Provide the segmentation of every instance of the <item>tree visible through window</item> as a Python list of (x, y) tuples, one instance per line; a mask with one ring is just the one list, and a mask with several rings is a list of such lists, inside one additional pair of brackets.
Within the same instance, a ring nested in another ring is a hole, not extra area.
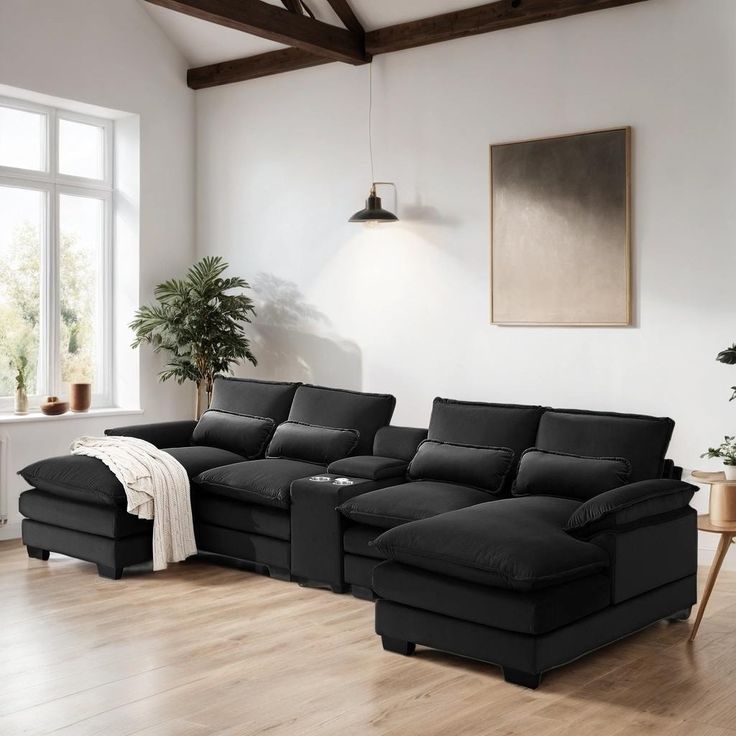
[(25, 364), (27, 391), (38, 399), (48, 394), (65, 395), (67, 382), (92, 382), (98, 405), (110, 398), (110, 280), (111, 164), (112, 128), (108, 121), (0, 98), (0, 408), (6, 409), (15, 388), (15, 375), (18, 364)]

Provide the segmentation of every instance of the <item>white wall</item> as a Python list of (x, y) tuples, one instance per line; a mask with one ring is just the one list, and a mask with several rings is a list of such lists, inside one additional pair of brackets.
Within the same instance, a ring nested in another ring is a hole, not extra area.
[[(135, 239), (130, 231), (116, 253), (118, 264), (141, 265), (129, 278), (137, 282), (131, 291), (128, 281), (120, 286), (130, 304), (151, 300), (154, 284), (182, 272), (194, 259), (194, 94), (185, 86), (186, 63), (137, 0), (0, 0), (0, 84), (123, 111), (140, 117), (127, 124), (128, 132), (140, 124), (140, 253), (136, 252)], [(144, 416), (114, 417), (75, 417), (25, 423), (0, 423), (0, 431), (10, 436), (11, 487), (8, 502), (11, 523), (1, 536), (18, 535), (17, 495), (24, 485), (13, 473), (31, 461), (48, 455), (65, 453), (72, 438), (84, 434), (98, 434), (110, 425), (191, 416), (192, 400), (190, 394), (172, 384), (159, 384), (156, 377), (160, 363), (146, 350), (140, 356), (140, 403)], [(118, 334), (115, 341), (118, 352), (129, 350), (130, 335)], [(126, 392), (121, 396), (127, 407), (138, 403), (128, 379)], [(125, 325), (133, 314), (116, 314), (117, 321)], [(127, 162), (128, 179), (138, 162)]]
[[(736, 433), (736, 405), (727, 402), (736, 369), (714, 362), (715, 353), (736, 338), (734, 275), (736, 271), (736, 4), (731, 0), (650, 0), (644, 3), (378, 57), (374, 63), (374, 122), (377, 178), (398, 183), (400, 224), (370, 230), (345, 222), (361, 206), (369, 183), (366, 137), (368, 69), (336, 64), (197, 93), (198, 243), (200, 254), (223, 254), (240, 274), (260, 285), (262, 306), (257, 331), (258, 376), (295, 378), (397, 394), (396, 423), (426, 425), (434, 395), (671, 415), (678, 423), (669, 454), (686, 467), (703, 467), (699, 454), (726, 432)], [(488, 144), (623, 125), (633, 126), (635, 327), (621, 329), (496, 327), (488, 324), (488, 267), (489, 259)]]

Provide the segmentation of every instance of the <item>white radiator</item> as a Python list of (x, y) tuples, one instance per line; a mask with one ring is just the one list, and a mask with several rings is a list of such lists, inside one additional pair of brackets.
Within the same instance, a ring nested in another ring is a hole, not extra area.
[(0, 527), (6, 525), (8, 520), (7, 508), (9, 473), (9, 437), (5, 434), (0, 434)]

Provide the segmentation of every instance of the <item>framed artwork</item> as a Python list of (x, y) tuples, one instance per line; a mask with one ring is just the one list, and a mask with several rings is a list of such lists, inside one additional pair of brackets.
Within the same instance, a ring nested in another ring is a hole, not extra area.
[(491, 323), (501, 325), (622, 326), (631, 325), (631, 129), (627, 127), (542, 139), (491, 145)]

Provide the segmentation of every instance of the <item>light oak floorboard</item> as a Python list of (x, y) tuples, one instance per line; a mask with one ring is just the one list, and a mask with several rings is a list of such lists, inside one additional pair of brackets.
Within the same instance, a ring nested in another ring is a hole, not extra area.
[(145, 565), (126, 572), (121, 582), (98, 578), (95, 566), (53, 554), (49, 562), (28, 559), (20, 542), (0, 542), (0, 733), (4, 736), (53, 734), (60, 736), (221, 736), (443, 735), (630, 736), (661, 734), (672, 736), (736, 736), (736, 574), (725, 572), (720, 576), (695, 643), (686, 642), (693, 623), (660, 624), (544, 676), (541, 689), (533, 692), (504, 683), (499, 669), (420, 647), (411, 659), (384, 652), (373, 630), (373, 607), (370, 603), (195, 560), (154, 575)]

